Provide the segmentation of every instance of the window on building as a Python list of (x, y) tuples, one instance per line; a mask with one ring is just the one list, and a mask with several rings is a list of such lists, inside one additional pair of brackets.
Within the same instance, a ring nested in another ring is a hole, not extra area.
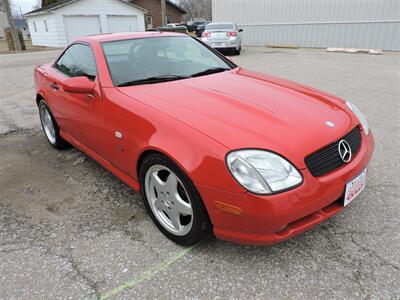
[(48, 32), (48, 27), (47, 22), (48, 21), (44, 20), (45, 31)]
[(152, 29), (153, 27), (153, 17), (151, 16), (146, 16), (146, 28), (148, 29)]
[(168, 15), (166, 17), (167, 24), (172, 23), (172, 20), (171, 22), (172, 18), (172, 17)]
[(36, 22), (33, 22), (34, 31), (37, 32), (37, 29)]

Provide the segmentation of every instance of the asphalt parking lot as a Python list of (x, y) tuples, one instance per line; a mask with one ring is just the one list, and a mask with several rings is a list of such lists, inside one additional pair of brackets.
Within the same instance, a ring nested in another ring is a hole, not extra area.
[(315, 49), (288, 49), (246, 48), (241, 56), (233, 59), (241, 66), (304, 83), (353, 101), (365, 112), (376, 139), (376, 151), (369, 169), (368, 183), (364, 192), (344, 211), (323, 224), (289, 241), (271, 247), (253, 247), (236, 245), (211, 238), (192, 248), (182, 248), (165, 239), (146, 214), (141, 197), (85, 155), (74, 149), (58, 152), (49, 146), (41, 132), (35, 103), (32, 73), (35, 65), (51, 61), (59, 51), (48, 51), (20, 54), (0, 55), (0, 299), (91, 299), (111, 297), (117, 299), (162, 298), (242, 298), (279, 299), (283, 298), (336, 299), (400, 299), (400, 184), (398, 172), (400, 168), (400, 53), (386, 52), (381, 56), (329, 53)]

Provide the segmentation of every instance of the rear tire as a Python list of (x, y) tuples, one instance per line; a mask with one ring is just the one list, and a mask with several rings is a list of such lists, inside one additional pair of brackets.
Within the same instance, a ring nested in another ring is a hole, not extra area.
[(241, 48), (240, 46), (238, 50), (235, 49), (235, 55), (240, 55), (241, 53)]
[(65, 149), (70, 146), (66, 141), (61, 138), (60, 133), (59, 135), (60, 130), (52, 114), (45, 101), (43, 99), (38, 103), (39, 112), (42, 128), (47, 140), (51, 146), (59, 150)]
[(189, 246), (197, 243), (206, 237), (211, 231), (211, 224), (206, 209), (200, 196), (190, 178), (172, 161), (168, 158), (160, 154), (152, 154), (145, 158), (140, 168), (140, 174), (141, 191), (144, 203), (149, 214), (153, 221), (162, 233), (171, 240), (176, 243), (183, 246)]

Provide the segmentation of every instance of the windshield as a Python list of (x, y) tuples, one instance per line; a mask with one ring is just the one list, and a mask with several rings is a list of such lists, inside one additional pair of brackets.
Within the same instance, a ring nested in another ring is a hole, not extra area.
[(234, 28), (233, 24), (222, 24), (214, 23), (210, 23), (207, 27), (206, 26), (207, 30), (232, 30)]
[(102, 44), (103, 51), (106, 58), (109, 69), (114, 85), (119, 86), (124, 86), (136, 84), (154, 83), (158, 82), (183, 79), (195, 76), (202, 76), (231, 69), (234, 65), (224, 60), (197, 41), (192, 38), (184, 36), (173, 36), (171, 37), (163, 37), (125, 40), (106, 42)]

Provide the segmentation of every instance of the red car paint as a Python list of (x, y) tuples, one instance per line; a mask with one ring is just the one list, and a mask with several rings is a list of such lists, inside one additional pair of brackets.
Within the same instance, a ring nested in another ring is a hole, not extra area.
[[(351, 162), (328, 174), (320, 177), (313, 177), (305, 166), (304, 157), (337, 140), (360, 123), (342, 100), (320, 91), (278, 78), (249, 71), (239, 67), (227, 72), (163, 83), (125, 87), (114, 87), (100, 43), (106, 41), (150, 37), (179, 35), (172, 33), (145, 32), (147, 33), (102, 35), (83, 38), (78, 41), (90, 45), (95, 56), (98, 73), (92, 94), (82, 94), (68, 93), (68, 79), (50, 65), (42, 65), (35, 69), (35, 80), (38, 97), (45, 99), (61, 130), (61, 136), (97, 161), (133, 188), (139, 191), (138, 168), (142, 155), (150, 151), (161, 152), (176, 162), (195, 184), (207, 208), (215, 234), (219, 238), (239, 243), (254, 244), (270, 244), (284, 240), (314, 226), (341, 210), (342, 206), (337, 200), (343, 195), (345, 184), (367, 166), (373, 152), (374, 144), (372, 133), (366, 134), (362, 131), (362, 146)], [(229, 151), (244, 148), (256, 148), (269, 150), (280, 154), (294, 164), (304, 177), (303, 183), (298, 187), (276, 195), (260, 196), (248, 192), (232, 177), (225, 163), (225, 157)], [(337, 125), (331, 128), (324, 125), (327, 119)], [(123, 134), (123, 139), (115, 137), (117, 131)], [(52, 89), (50, 84), (58, 84), (59, 90)], [(233, 212), (220, 207), (234, 207)]]

